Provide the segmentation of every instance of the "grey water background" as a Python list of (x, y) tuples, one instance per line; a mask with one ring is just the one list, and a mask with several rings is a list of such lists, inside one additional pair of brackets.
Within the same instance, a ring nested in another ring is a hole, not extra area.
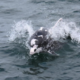
[(56, 22), (61, 17), (69, 21), (73, 21), (78, 25), (76, 26), (80, 26), (80, 0), (0, 0), (0, 80), (79, 80), (80, 78), (80, 44), (79, 44), (75, 42), (71, 42), (70, 40), (66, 40), (65, 44), (63, 45), (61, 49), (57, 50), (57, 53), (61, 55), (57, 58), (43, 54), (36, 57), (30, 58), (28, 54), (29, 53), (29, 49), (28, 51), (23, 44), (13, 43), (15, 42), (9, 42), (8, 39), (9, 32), (14, 23), (14, 21), (27, 20), (28, 20), (32, 21), (32, 25), (33, 25), (35, 29), (37, 29), (42, 26), (46, 27), (50, 27), (51, 25), (55, 24), (55, 20)]

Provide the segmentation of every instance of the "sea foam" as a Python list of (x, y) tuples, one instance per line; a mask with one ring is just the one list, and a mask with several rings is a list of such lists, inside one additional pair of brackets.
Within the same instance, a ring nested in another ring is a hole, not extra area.
[(49, 31), (51, 35), (53, 39), (54, 37), (54, 40), (67, 39), (65, 38), (70, 37), (72, 41), (78, 41), (76, 42), (80, 43), (80, 28), (76, 26), (76, 23), (74, 22), (66, 22), (65, 20), (61, 19), (59, 19), (54, 26), (52, 26), (49, 30)]

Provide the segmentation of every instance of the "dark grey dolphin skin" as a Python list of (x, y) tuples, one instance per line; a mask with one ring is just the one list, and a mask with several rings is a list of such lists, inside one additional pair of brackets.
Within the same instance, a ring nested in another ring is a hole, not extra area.
[[(55, 48), (59, 46), (54, 46), (58, 44), (58, 43), (51, 38), (47, 29), (43, 28), (41, 30), (37, 30), (31, 37), (29, 40), (29, 44), (32, 49), (36, 44), (37, 46), (38, 47), (35, 49), (41, 48), (43, 49), (39, 52), (41, 52), (44, 51), (50, 53), (50, 54), (55, 56), (59, 56), (59, 54), (56, 54), (54, 51)], [(35, 44), (32, 45), (31, 42), (33, 39), (36, 39)], [(34, 48), (34, 53), (36, 53), (36, 51)], [(41, 37), (40, 38), (40, 36), (41, 36)]]
[[(33, 39), (37, 39), (36, 44), (37, 45), (39, 46), (37, 47), (42, 47), (44, 45), (47, 45), (47, 39), (48, 41), (47, 37), (48, 33), (47, 29), (43, 28), (42, 30), (38, 30), (33, 34), (29, 40), (29, 44), (31, 48), (33, 45), (31, 45), (31, 40)], [(44, 37), (39, 37), (41, 35)], [(44, 44), (44, 43), (45, 43), (46, 44)]]

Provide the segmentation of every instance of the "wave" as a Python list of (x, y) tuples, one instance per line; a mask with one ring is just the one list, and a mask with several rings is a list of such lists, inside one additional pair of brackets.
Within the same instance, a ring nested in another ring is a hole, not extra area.
[(12, 42), (22, 43), (25, 44), (26, 47), (29, 47), (27, 44), (29, 38), (34, 32), (33, 28), (32, 27), (31, 22), (27, 22), (26, 20), (22, 20), (18, 22), (15, 22), (15, 23), (12, 27), (11, 31), (9, 33), (9, 41)]
[[(56, 24), (49, 29), (49, 31), (51, 35), (51, 37), (55, 40), (66, 39), (66, 37), (70, 36), (72, 41), (78, 41), (76, 42), (80, 43), (80, 28), (76, 26), (76, 23), (74, 22), (66, 22), (65, 20), (61, 19), (60, 21), (58, 20)], [(28, 41), (30, 37), (35, 31), (33, 27), (30, 22), (25, 21), (27, 20), (24, 20), (17, 22), (13, 25), (11, 30), (9, 34), (10, 34), (9, 39), (10, 42), (15, 41), (17, 41), (19, 43), (24, 43), (25, 46), (29, 48), (28, 43)]]

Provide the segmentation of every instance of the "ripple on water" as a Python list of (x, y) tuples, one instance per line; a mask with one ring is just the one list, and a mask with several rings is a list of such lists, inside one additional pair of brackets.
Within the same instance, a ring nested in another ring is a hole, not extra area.
[(17, 77), (11, 77), (4, 79), (7, 80), (31, 80), (32, 78), (28, 76), (26, 77), (21, 77), (15, 76)]
[(20, 11), (16, 9), (5, 9), (7, 10), (3, 10), (2, 13), (2, 14), (6, 14), (4, 15), (9, 14), (11, 15), (19, 13)]

